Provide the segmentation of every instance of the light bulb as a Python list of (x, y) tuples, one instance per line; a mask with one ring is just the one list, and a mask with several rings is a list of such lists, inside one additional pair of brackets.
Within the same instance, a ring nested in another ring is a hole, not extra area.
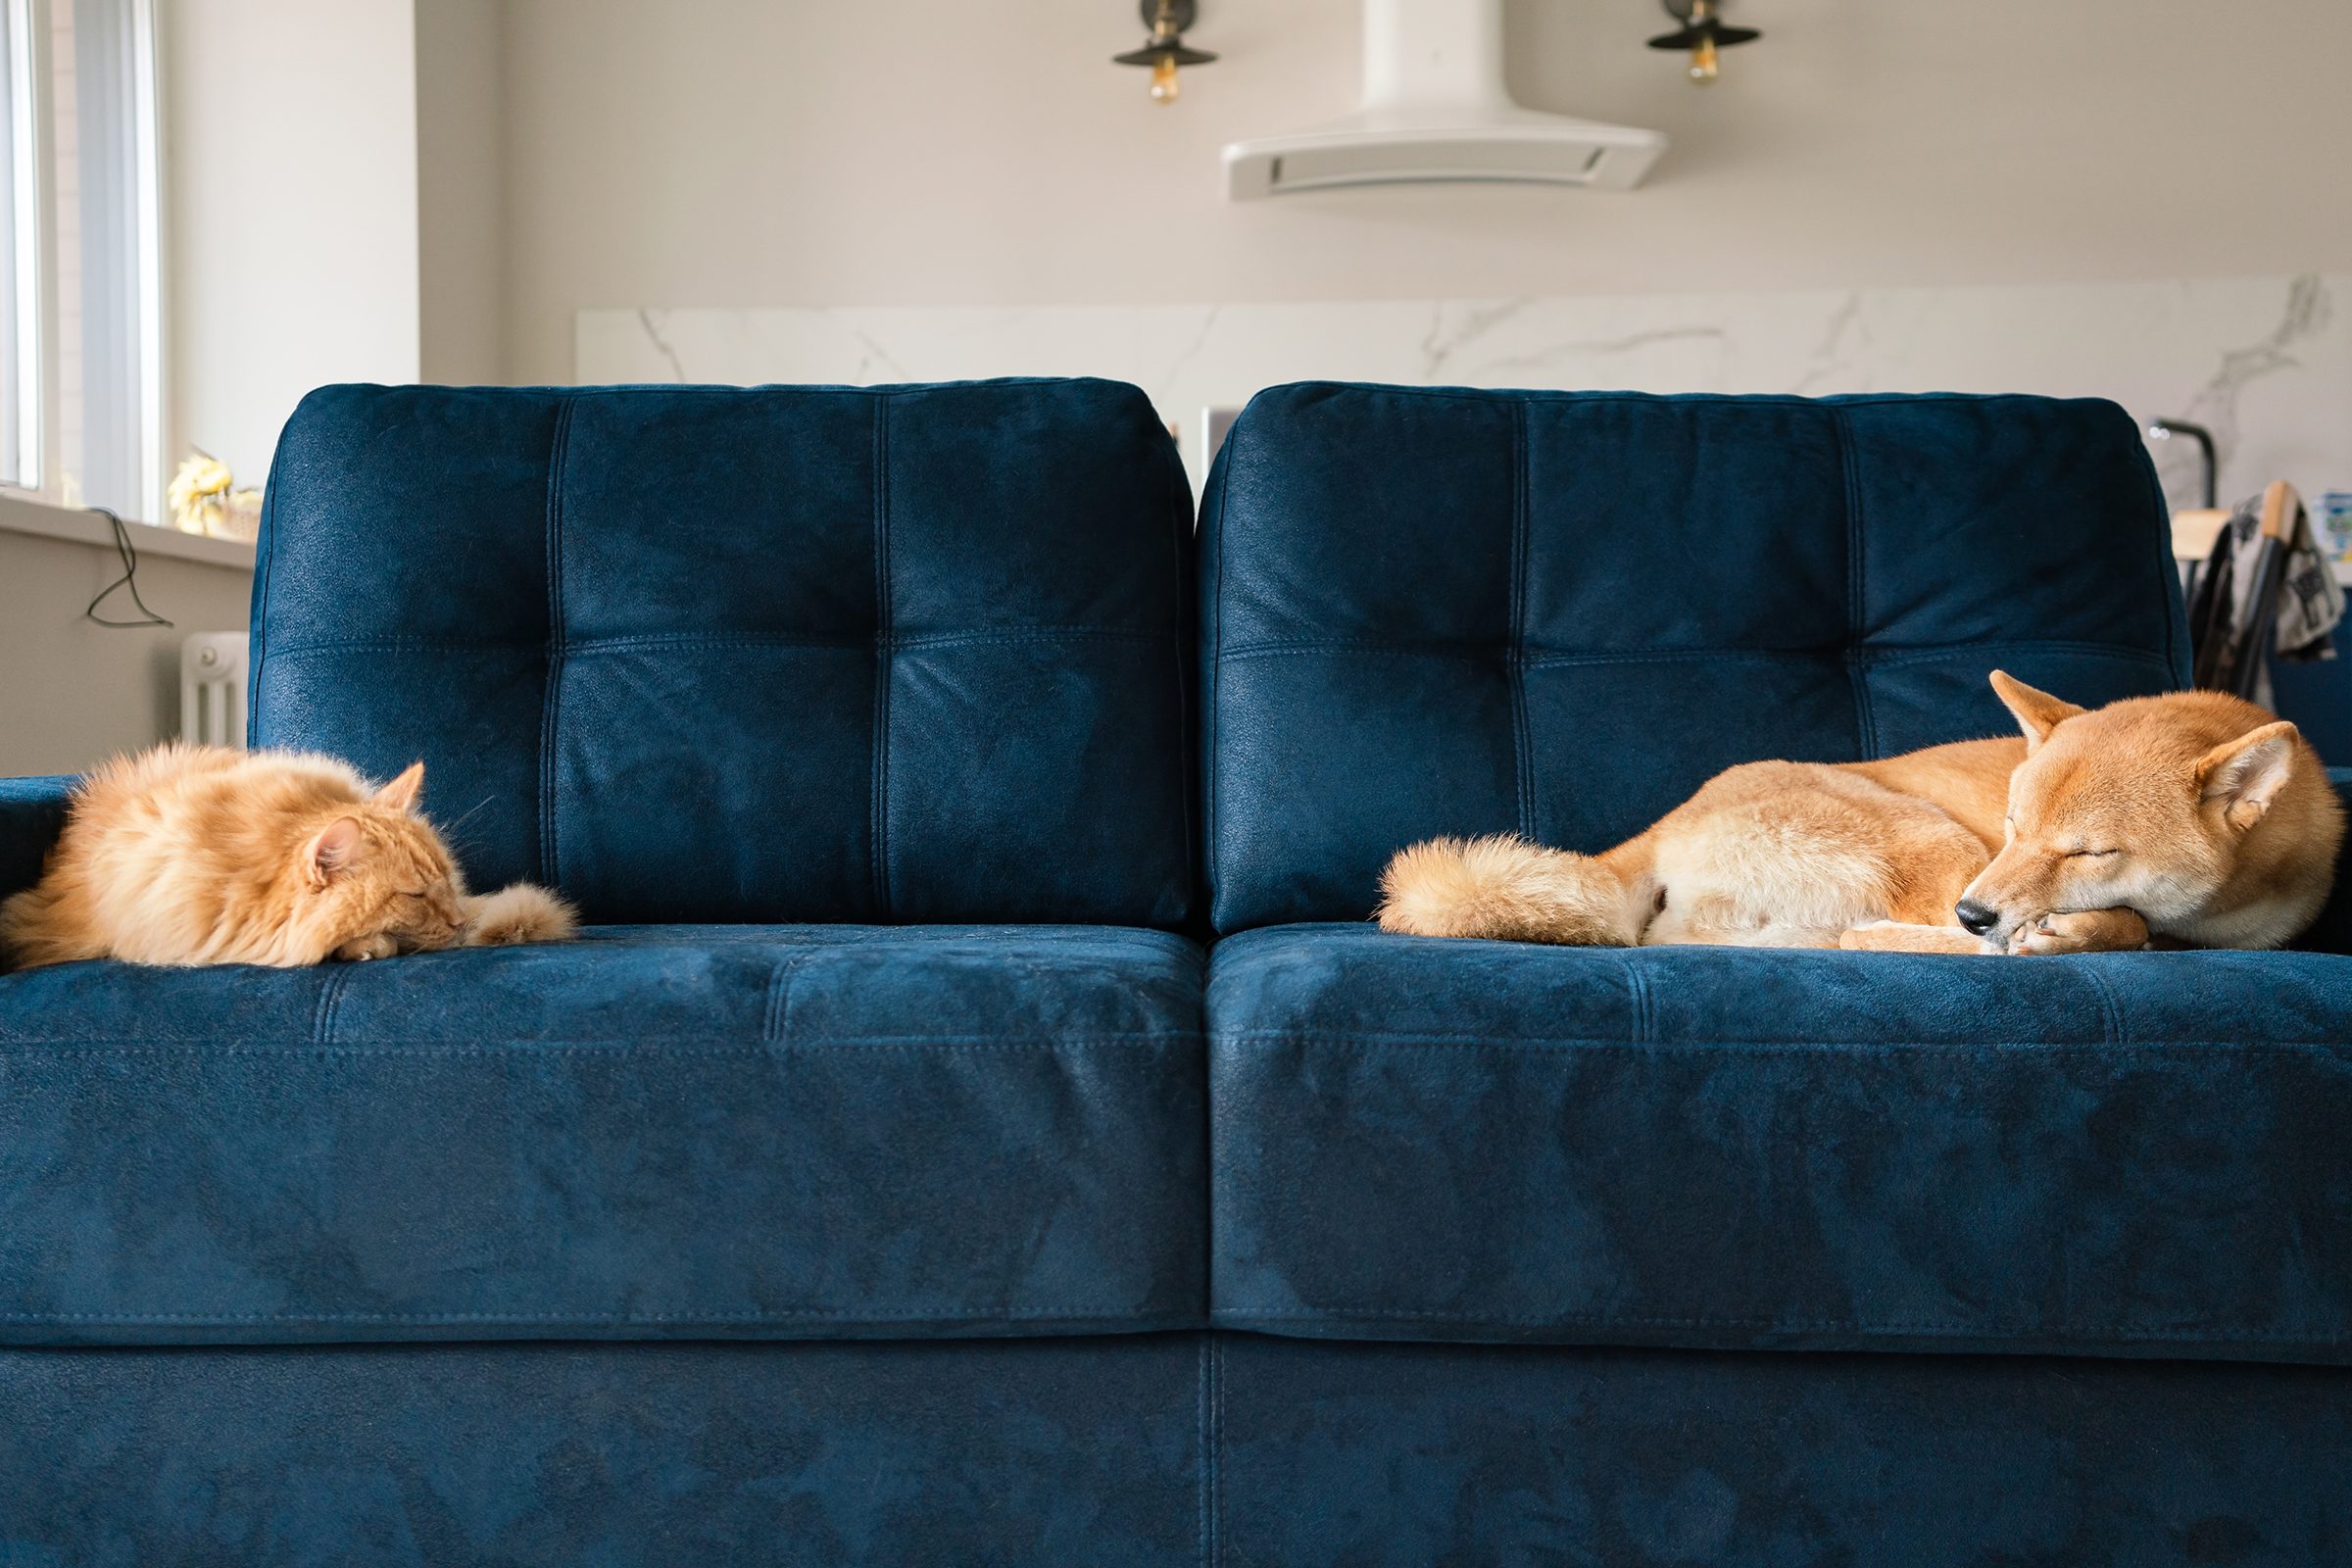
[(1181, 91), (1176, 63), (1173, 58), (1163, 56), (1154, 65), (1152, 73), (1150, 88), (1151, 97), (1155, 103), (1170, 104), (1177, 100)]
[(1702, 37), (1692, 51), (1689, 73), (1690, 78), (1695, 84), (1704, 85), (1714, 82), (1719, 74), (1717, 44), (1712, 35)]

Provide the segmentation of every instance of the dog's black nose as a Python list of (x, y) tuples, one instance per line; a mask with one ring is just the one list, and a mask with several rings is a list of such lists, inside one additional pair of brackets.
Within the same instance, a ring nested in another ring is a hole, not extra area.
[(1961, 925), (1973, 934), (1982, 936), (1998, 923), (1999, 915), (1997, 910), (1972, 899), (1963, 899), (1955, 906), (1954, 912)]

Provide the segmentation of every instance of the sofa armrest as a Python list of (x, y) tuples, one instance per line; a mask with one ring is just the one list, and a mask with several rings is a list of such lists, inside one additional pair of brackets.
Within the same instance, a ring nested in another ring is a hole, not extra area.
[(0, 777), (0, 899), (32, 886), (39, 879), (47, 854), (62, 832), (72, 790), (77, 780), (70, 776)]
[[(2339, 852), (2334, 885), (2328, 902), (2312, 927), (2292, 945), (2298, 950), (2352, 955), (2352, 834), (2347, 834), (2343, 849)], [(2352, 768), (2328, 768), (2328, 775), (2348, 809), (2352, 809)]]

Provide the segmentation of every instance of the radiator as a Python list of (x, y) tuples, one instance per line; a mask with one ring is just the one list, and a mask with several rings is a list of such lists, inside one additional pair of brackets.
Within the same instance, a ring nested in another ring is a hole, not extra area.
[(243, 749), (246, 742), (247, 711), (248, 637), (246, 633), (200, 633), (184, 639), (181, 656), (181, 738), (189, 741)]

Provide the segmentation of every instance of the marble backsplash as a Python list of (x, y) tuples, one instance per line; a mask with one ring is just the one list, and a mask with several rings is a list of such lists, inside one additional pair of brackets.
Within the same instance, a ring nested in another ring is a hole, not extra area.
[[(2352, 275), (2312, 275), (2200, 281), (1524, 299), (993, 308), (600, 309), (577, 314), (575, 372), (580, 382), (871, 383), (1022, 374), (1100, 374), (1140, 384), (1183, 439), (1196, 487), (1205, 467), (1206, 410), (1237, 408), (1262, 385), (1313, 377), (1456, 385), (1729, 392), (2016, 391), (2112, 397), (2141, 419), (2173, 415), (2210, 426), (2220, 449), (2224, 502), (2283, 476), (2307, 493), (2352, 488), (2352, 321), (2338, 304), (2352, 300)], [(2158, 466), (2176, 505), (2195, 504), (2195, 453), (2183, 442), (2159, 444)]]

